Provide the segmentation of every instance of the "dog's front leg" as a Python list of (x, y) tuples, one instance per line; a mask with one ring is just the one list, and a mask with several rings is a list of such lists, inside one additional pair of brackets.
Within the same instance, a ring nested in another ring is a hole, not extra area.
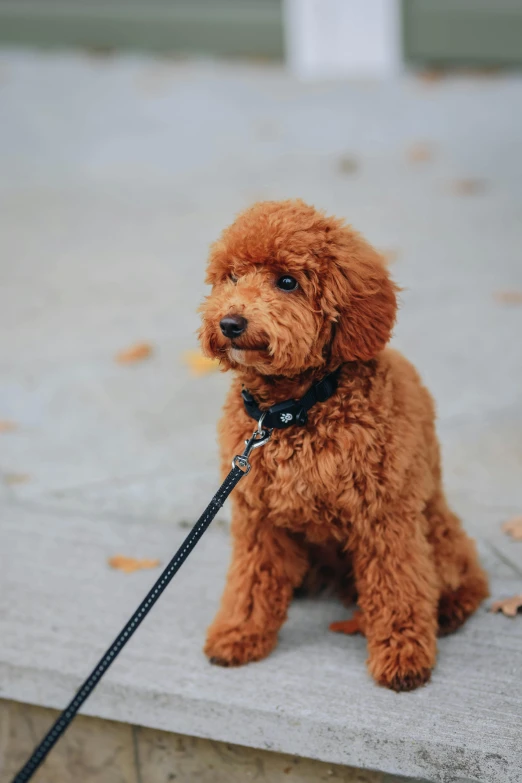
[(354, 565), (359, 605), (363, 612), (369, 653), (368, 666), (370, 672), (378, 683), (399, 691), (412, 689), (428, 681), (436, 658), (438, 588), (431, 550), (422, 530), (421, 520), (412, 513), (398, 510), (383, 516), (358, 534), (354, 554)]
[(307, 555), (300, 545), (292, 539), (282, 530), (274, 527), (264, 511), (249, 509), (240, 502), (236, 501), (233, 515), (232, 530), (234, 542), (232, 559), (219, 612), (208, 630), (205, 651), (212, 663), (227, 666), (239, 665), (266, 657), (276, 644), (278, 631), (285, 620), (294, 589), (301, 582), (307, 567)]

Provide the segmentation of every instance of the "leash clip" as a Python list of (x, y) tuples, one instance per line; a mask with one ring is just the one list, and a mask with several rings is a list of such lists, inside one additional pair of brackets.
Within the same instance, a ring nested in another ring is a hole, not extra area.
[(251, 467), (248, 457), (253, 450), (267, 443), (271, 436), (272, 430), (263, 427), (263, 421), (266, 415), (265, 411), (261, 416), (259, 420), (257, 429), (253, 433), (249, 440), (245, 440), (245, 449), (241, 455), (236, 455), (232, 461), (232, 466), (237, 468), (246, 474), (250, 471)]

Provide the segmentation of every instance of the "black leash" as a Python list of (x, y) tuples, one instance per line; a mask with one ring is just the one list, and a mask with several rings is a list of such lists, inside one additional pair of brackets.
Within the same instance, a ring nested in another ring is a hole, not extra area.
[(262, 417), (257, 429), (246, 443), (243, 455), (236, 455), (232, 462), (232, 469), (202, 515), (193, 527), (175, 554), (143, 601), (100, 660), (64, 711), (60, 715), (24, 766), (13, 779), (12, 783), (27, 783), (39, 767), (58, 740), (68, 727), (83, 704), (158, 600), (211, 523), (229, 495), (238, 483), (250, 470), (249, 456), (252, 450), (265, 444), (270, 438), (271, 430), (264, 427)]
[(258, 426), (249, 440), (245, 441), (244, 453), (233, 458), (231, 471), (152, 588), (65, 709), (60, 715), (24, 766), (13, 779), (12, 783), (27, 783), (40, 766), (106, 672), (153, 607), (209, 526), (227, 498), (243, 476), (250, 472), (249, 456), (252, 450), (265, 444), (270, 438), (272, 429), (306, 424), (308, 411), (316, 402), (324, 402), (334, 394), (337, 388), (339, 368), (313, 385), (300, 400), (288, 400), (277, 404), (262, 412), (254, 398), (246, 389), (242, 393), (246, 412), (258, 421)]

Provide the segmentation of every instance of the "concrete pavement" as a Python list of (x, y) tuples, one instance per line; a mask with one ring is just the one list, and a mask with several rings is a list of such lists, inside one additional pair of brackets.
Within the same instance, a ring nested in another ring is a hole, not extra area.
[[(45, 617), (45, 600), (54, 605), (68, 585), (77, 547), (103, 554), (125, 543), (125, 524), (129, 525), (129, 541), (166, 541), (197, 516), (217, 483), (215, 424), (228, 382), (223, 374), (193, 377), (183, 359), (184, 351), (196, 348), (197, 306), (205, 292), (203, 280), (207, 246), (240, 209), (257, 199), (299, 196), (346, 218), (391, 256), (393, 274), (404, 290), (394, 342), (416, 364), (437, 400), (447, 493), (471, 533), (481, 538), (497, 590), (514, 589), (522, 577), (522, 547), (499, 532), (500, 522), (522, 510), (522, 305), (505, 301), (522, 289), (522, 80), (512, 76), (449, 78), (430, 84), (411, 75), (393, 83), (297, 84), (277, 66), (158, 61), (135, 57), (102, 58), (3, 51), (0, 55), (0, 420), (14, 422), (16, 429), (0, 432), (0, 499), (5, 533), (3, 598), (15, 613), (3, 627), (0, 662), (11, 678), (7, 697), (55, 706), (87, 665), (80, 652), (95, 653), (89, 646), (67, 650), (55, 677), (48, 674), (77, 619), (73, 606), (60, 626), (66, 635), (35, 639), (33, 664), (19, 655), (28, 656), (26, 616)], [(205, 625), (214, 610), (227, 559), (222, 529), (209, 566), (203, 595), (184, 620), (187, 639), (169, 665), (168, 675), (175, 678), (185, 650), (192, 650), (197, 710), (192, 716), (186, 702), (161, 700), (152, 686), (143, 685), (145, 696), (118, 687), (118, 676), (127, 677), (131, 659), (98, 698), (102, 716), (122, 720), (131, 703), (135, 721), (183, 732), (182, 716), (212, 735), (226, 714), (200, 705), (200, 685), (225, 704), (228, 675), (205, 669), (199, 652)], [(275, 679), (257, 729), (282, 737), (277, 749), (353, 764), (365, 764), (371, 743), (360, 738), (354, 753), (328, 740), (328, 715), (320, 715), (321, 693), (317, 693), (318, 720), (300, 738), (290, 727), (306, 713), (304, 704), (288, 702), (288, 714), (273, 722), (279, 685), (297, 669), (308, 672), (306, 650), (292, 649), (292, 633), (316, 645), (307, 617), (323, 621), (333, 609), (295, 609), (280, 655), (243, 675), (255, 692), (270, 670)], [(453, 670), (443, 655), (435, 701), (442, 719), (449, 687), (457, 687), (475, 644), (482, 644), (480, 677), (496, 662), (486, 650), (490, 634), (508, 632), (503, 672), (494, 688), (508, 699), (520, 658), (511, 621), (483, 614), (474, 627), (449, 643), (460, 663)], [(451, 780), (439, 771), (441, 758), (457, 759), (427, 722), (422, 728), (438, 747), (430, 761), (410, 753), (401, 769), (402, 745), (370, 757), (369, 765), (388, 759), (387, 771)], [(23, 543), (34, 538), (44, 554), (65, 537), (70, 562), (60, 567), (54, 554), (52, 580), (45, 564), (36, 559), (40, 590), (28, 591), (26, 604), (11, 601), (9, 590), (21, 596)], [(348, 676), (357, 693), (353, 724), (358, 725), (369, 697), (369, 716), (387, 713), (389, 697), (364, 680), (364, 651), (358, 643)], [(77, 586), (83, 611), (107, 603), (107, 581), (97, 582), (95, 557)], [(325, 635), (318, 649), (337, 693), (336, 659), (348, 641)], [(114, 362), (116, 351), (143, 339), (154, 345), (151, 359), (129, 366)], [(220, 738), (250, 745), (242, 705)], [(472, 754), (459, 779), (480, 780), (489, 763)], [(471, 719), (462, 723), (469, 741), (481, 745)], [(473, 686), (475, 710), (489, 711), (478, 686)], [(515, 779), (509, 747), (506, 781)], [(165, 656), (176, 639), (165, 635)], [(108, 622), (106, 643), (117, 629)], [(48, 541), (37, 535), (39, 519)], [(141, 671), (153, 678), (151, 663)]]
[[(395, 342), (417, 365), (438, 402), (447, 488), (472, 531), (481, 532), (521, 508), (522, 432), (522, 306), (499, 304), (493, 293), (522, 288), (522, 108), (522, 81), (514, 77), (454, 78), (431, 84), (412, 77), (389, 84), (355, 83), (305, 86), (295, 83), (277, 67), (160, 61), (129, 57), (92, 59), (85, 56), (4, 52), (0, 55), (1, 165), (0, 254), (3, 281), (0, 303), (2, 380), (0, 418), (15, 420), (18, 430), (2, 436), (0, 465), (4, 473), (28, 474), (28, 482), (4, 486), (4, 495), (48, 506), (97, 509), (143, 518), (173, 520), (200, 508), (190, 488), (198, 476), (205, 476), (204, 492), (215, 479), (215, 423), (228, 380), (218, 374), (194, 379), (181, 359), (184, 350), (196, 347), (197, 306), (204, 293), (203, 274), (208, 244), (242, 207), (257, 199), (299, 196), (346, 218), (365, 233), (377, 247), (397, 253), (392, 272), (404, 289)], [(121, 367), (113, 362), (115, 351), (142, 338), (155, 344), (155, 357), (139, 366)], [(412, 146), (428, 145), (430, 160), (411, 162)]]

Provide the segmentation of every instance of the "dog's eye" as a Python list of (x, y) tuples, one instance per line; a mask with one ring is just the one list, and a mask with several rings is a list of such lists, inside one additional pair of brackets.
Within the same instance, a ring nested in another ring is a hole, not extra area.
[(232, 283), (236, 284), (238, 280), (238, 278), (234, 275), (232, 274), (233, 273), (229, 274), (229, 279)]
[(283, 275), (278, 279), (276, 284), (279, 289), (286, 291), (295, 291), (298, 287), (298, 283), (296, 279), (289, 275)]

